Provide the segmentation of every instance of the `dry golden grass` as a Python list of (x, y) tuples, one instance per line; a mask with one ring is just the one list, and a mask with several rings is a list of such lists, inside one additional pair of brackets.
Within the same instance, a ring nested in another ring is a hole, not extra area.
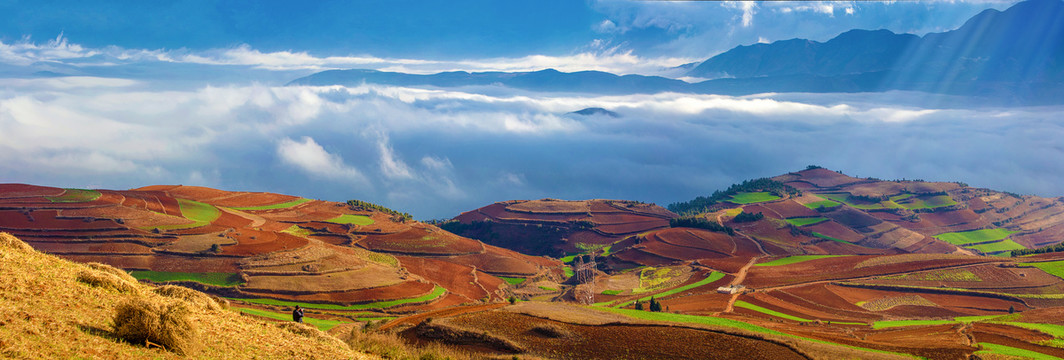
[(107, 264), (104, 264), (95, 262), (91, 262), (86, 264), (89, 268), (96, 270), (112, 274), (130, 283), (134, 284), (138, 283), (138, 280), (127, 272)]
[[(63, 359), (82, 358), (105, 359), (181, 359), (186, 357), (158, 347), (145, 347), (143, 343), (135, 344), (118, 339), (115, 316), (122, 304), (139, 299), (154, 303), (187, 303), (183, 300), (164, 297), (153, 292), (154, 287), (143, 284), (131, 284), (138, 290), (131, 292), (122, 292), (110, 287), (94, 286), (77, 281), (79, 273), (88, 272), (107, 275), (124, 282), (119, 276), (37, 252), (9, 235), (0, 232), (0, 358), (29, 359)], [(272, 323), (230, 311), (211, 310), (186, 305), (188, 321), (198, 329), (198, 345), (189, 350), (187, 357), (203, 359), (358, 359), (373, 358), (327, 338), (312, 338), (296, 336)]]
[(356, 327), (351, 332), (346, 342), (352, 349), (379, 356), (385, 359), (439, 359), (462, 360), (481, 358), (456, 348), (438, 343), (432, 343), (416, 346), (409, 344), (394, 333), (365, 331)]
[(183, 300), (198, 307), (209, 310), (222, 310), (223, 308), (215, 299), (208, 295), (198, 291), (183, 287), (174, 285), (163, 285), (152, 289), (154, 293), (171, 298)]
[(109, 289), (113, 289), (125, 293), (136, 293), (139, 289), (135, 282), (129, 282), (118, 276), (108, 272), (102, 272), (90, 269), (78, 270), (77, 277), (77, 281), (93, 286)]

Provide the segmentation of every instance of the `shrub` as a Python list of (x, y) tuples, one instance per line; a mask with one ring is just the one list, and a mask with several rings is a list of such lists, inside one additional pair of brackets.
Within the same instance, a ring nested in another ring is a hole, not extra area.
[(188, 355), (197, 348), (195, 324), (191, 322), (189, 316), (190, 310), (188, 304), (179, 300), (151, 300), (139, 297), (128, 300), (117, 307), (114, 319), (114, 335), (133, 344), (155, 344), (173, 352), (183, 355)]
[(208, 295), (198, 291), (180, 286), (174, 285), (163, 285), (153, 289), (153, 292), (162, 296), (177, 299), (183, 300), (198, 307), (211, 310), (221, 310), (223, 307)]
[(109, 289), (113, 289), (125, 293), (134, 293), (139, 291), (135, 284), (125, 280), (119, 276), (108, 272), (104, 272), (88, 269), (84, 269), (78, 272), (76, 279), (80, 282), (93, 286)]
[(765, 217), (761, 211), (755, 214), (745, 212), (741, 212), (733, 218), (733, 221), (737, 223), (747, 222), (751, 222), (759, 220)]

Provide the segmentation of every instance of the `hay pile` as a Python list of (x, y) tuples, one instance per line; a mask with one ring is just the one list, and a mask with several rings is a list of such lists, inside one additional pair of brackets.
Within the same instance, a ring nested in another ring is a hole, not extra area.
[(175, 285), (164, 285), (153, 289), (154, 293), (165, 297), (182, 300), (201, 308), (209, 310), (221, 310), (229, 306), (227, 300), (224, 305), (219, 303), (217, 299), (198, 291)]
[(179, 354), (189, 354), (198, 347), (196, 326), (189, 318), (191, 311), (189, 305), (185, 301), (162, 298), (135, 297), (128, 300), (117, 307), (114, 319), (114, 334), (118, 337), (135, 344), (143, 344), (147, 346), (157, 345)]

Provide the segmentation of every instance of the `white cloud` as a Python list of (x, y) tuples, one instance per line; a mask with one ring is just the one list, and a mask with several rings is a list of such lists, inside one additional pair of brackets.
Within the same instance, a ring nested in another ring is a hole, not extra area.
[(384, 176), (390, 179), (410, 179), (414, 178), (414, 174), (408, 165), (404, 161), (397, 157), (393, 149), (389, 143), (388, 135), (380, 131), (377, 136), (377, 148), (379, 152), (379, 164), (381, 172)]
[(279, 141), (276, 148), (276, 153), (282, 162), (295, 166), (312, 175), (332, 179), (352, 181), (358, 183), (366, 183), (365, 177), (355, 168), (345, 165), (342, 158), (338, 155), (330, 153), (310, 137), (302, 137), (301, 141), (295, 141), (289, 138), (284, 138)]

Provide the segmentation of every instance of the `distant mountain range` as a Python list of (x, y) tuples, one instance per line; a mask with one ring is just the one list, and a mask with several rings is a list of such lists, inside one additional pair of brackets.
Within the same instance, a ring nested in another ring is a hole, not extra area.
[(550, 69), (531, 72), (450, 72), (422, 75), (366, 70), (329, 70), (294, 80), (289, 85), (354, 85), (372, 83), (391, 85), (448, 87), (497, 85), (535, 91), (617, 94), (671, 92), (741, 95), (766, 92), (875, 92), (891, 90), (912, 90), (946, 94), (984, 97), (997, 103), (1026, 104), (1060, 104), (1064, 98), (1064, 0), (1029, 0), (1015, 5), (1004, 11), (989, 9), (973, 17), (958, 29), (925, 35), (897, 34), (887, 30), (851, 30), (823, 43), (804, 39), (795, 39), (737, 47), (694, 66), (686, 75), (713, 79), (694, 84), (657, 76), (619, 75), (596, 71), (565, 73)]

